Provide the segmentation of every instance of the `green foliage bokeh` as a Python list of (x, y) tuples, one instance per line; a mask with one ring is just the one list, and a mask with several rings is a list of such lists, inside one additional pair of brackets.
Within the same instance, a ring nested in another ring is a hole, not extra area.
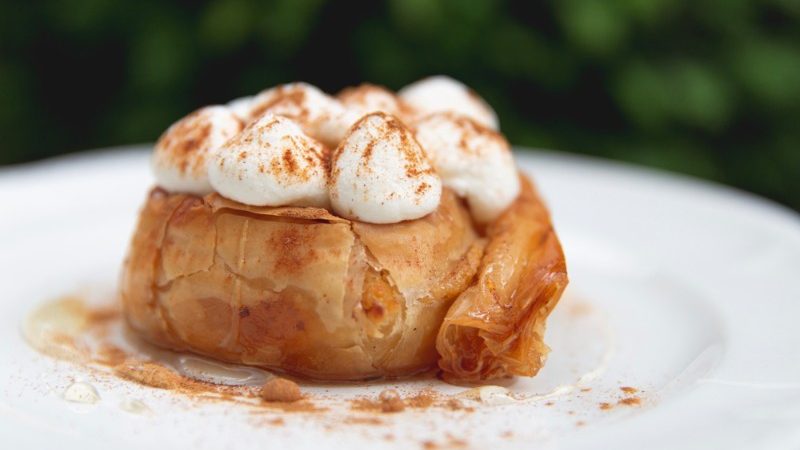
[(44, 0), (31, 3), (0, 1), (0, 164), (15, 163), (88, 148), (154, 140), (173, 120), (204, 104), (219, 103), (289, 80), (306, 80), (332, 93), (347, 85), (368, 81), (396, 88), (429, 74), (444, 73), (462, 80), (488, 99), (498, 112), (504, 131), (514, 144), (597, 155), (654, 166), (712, 179), (753, 191), (800, 209), (800, 0), (565, 0), (541, 2), (474, 0), (390, 0), (383, 3), (315, 0), (230, 0), (186, 1)]

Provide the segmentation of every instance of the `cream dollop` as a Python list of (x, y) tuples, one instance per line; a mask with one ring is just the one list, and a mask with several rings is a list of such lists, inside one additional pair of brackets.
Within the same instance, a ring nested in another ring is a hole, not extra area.
[(328, 207), (326, 152), (324, 145), (305, 134), (299, 125), (290, 119), (267, 113), (252, 122), (240, 133), (229, 141), (216, 153), (214, 161), (209, 165), (209, 176), (212, 187), (222, 196), (246, 204), (258, 206), (281, 206), (286, 205)]
[[(392, 223), (422, 217), (438, 208), (443, 184), (465, 199), (476, 222), (486, 223), (495, 219), (518, 197), (521, 182), (508, 143), (497, 131), (497, 116), (487, 104), (460, 82), (444, 76), (435, 76), (413, 83), (396, 94), (386, 88), (369, 84), (348, 88), (333, 97), (306, 83), (290, 83), (265, 90), (256, 95), (233, 100), (225, 106), (210, 106), (198, 110), (171, 126), (156, 143), (152, 164), (158, 184), (168, 191), (203, 195), (216, 190), (221, 195), (246, 204), (272, 206), (284, 205), (330, 207), (341, 216), (372, 223)], [(328, 148), (337, 148), (331, 156)], [(413, 125), (413, 133), (405, 124)]]
[(442, 186), (440, 179), (412, 134), (397, 118), (377, 111), (365, 116), (354, 125), (332, 155), (330, 194), (332, 207), (337, 214), (351, 219), (374, 223), (393, 223), (422, 217), (436, 210), (440, 201)]
[(517, 197), (520, 190), (520, 182), (514, 160), (507, 141), (502, 135), (478, 123), (469, 117), (449, 112), (430, 114), (416, 123), (416, 138), (425, 150), (442, 178), (444, 185), (450, 188), (459, 195), (466, 198), (472, 214), (477, 222), (485, 223), (497, 218)]
[(238, 117), (244, 122), (249, 123), (251, 118), (251, 114), (253, 101), (254, 96), (245, 96), (234, 99), (228, 102), (226, 106)]
[(395, 116), (404, 121), (410, 118), (411, 111), (409, 106), (393, 92), (381, 86), (366, 83), (358, 86), (346, 88), (339, 93), (337, 97), (344, 107), (354, 111), (362, 116), (374, 112), (384, 112)]
[(494, 130), (500, 129), (496, 114), (485, 101), (466, 86), (458, 81), (446, 76), (432, 76), (413, 83), (405, 87), (398, 92), (399, 97), (412, 107), (417, 110), (420, 117), (430, 113), (450, 111), (468, 116), (480, 123)]
[(331, 147), (335, 147), (342, 139), (350, 127), (360, 116), (354, 111), (348, 110), (336, 99), (329, 96), (314, 86), (306, 83), (299, 82), (286, 84), (263, 91), (252, 99), (250, 107), (250, 116), (254, 119), (266, 113), (287, 117), (295, 121), (301, 126), (305, 133), (321, 141)]
[(168, 191), (204, 195), (213, 191), (212, 187), (209, 183), (207, 165), (213, 153), (242, 129), (242, 122), (231, 110), (224, 106), (208, 106), (195, 111), (172, 125), (164, 132), (155, 145), (152, 161), (152, 167), (158, 185)]

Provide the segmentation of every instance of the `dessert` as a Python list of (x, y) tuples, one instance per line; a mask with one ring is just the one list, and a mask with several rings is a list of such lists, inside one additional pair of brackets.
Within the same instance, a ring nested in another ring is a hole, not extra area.
[(546, 208), (530, 181), (517, 170), (508, 143), (498, 131), (495, 113), (482, 100), (457, 81), (435, 76), (395, 93), (370, 84), (348, 89), (334, 98), (303, 82), (284, 85), (220, 106), (202, 108), (168, 129), (157, 142), (152, 162), (157, 184), (151, 191), (140, 214), (123, 271), (120, 293), (127, 322), (147, 340), (168, 348), (324, 380), (356, 380), (409, 375), (438, 366), (449, 379), (481, 380), (513, 375), (533, 376), (541, 367), (548, 350), (543, 340), (545, 321), (567, 283), (565, 260)]

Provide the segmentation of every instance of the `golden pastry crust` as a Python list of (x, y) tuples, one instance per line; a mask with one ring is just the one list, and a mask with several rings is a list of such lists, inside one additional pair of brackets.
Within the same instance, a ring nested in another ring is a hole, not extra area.
[(435, 338), (445, 313), (457, 294), (466, 288), (477, 270), (484, 242), (473, 229), (466, 209), (452, 193), (446, 192), (437, 211), (421, 219), (396, 224), (378, 225), (351, 222), (332, 215), (323, 209), (284, 207), (278, 208), (245, 206), (214, 194), (201, 197), (167, 193), (158, 189), (152, 191), (141, 214), (122, 276), (121, 297), (128, 322), (152, 343), (178, 350), (189, 350), (227, 361), (267, 367), (319, 379), (361, 379), (414, 373), (431, 367), (436, 362)]
[(541, 367), (548, 348), (543, 343), (544, 320), (554, 306), (567, 282), (563, 255), (546, 209), (530, 184), (523, 176), (523, 191), (513, 205), (481, 234), (476, 230), (464, 205), (453, 193), (445, 189), (439, 209), (421, 219), (381, 225), (349, 221), (317, 208), (247, 206), (211, 193), (203, 198), (153, 189), (142, 211), (123, 272), (120, 295), (129, 324), (151, 342), (177, 350), (188, 350), (226, 361), (265, 367), (318, 379), (351, 380), (408, 375), (438, 365), (449, 376), (462, 379), (484, 379), (514, 374), (533, 375)]
[(511, 375), (534, 376), (542, 366), (549, 349), (544, 343), (545, 320), (557, 303), (568, 282), (565, 259), (557, 236), (552, 226), (547, 209), (529, 180), (522, 176), (520, 196), (502, 215), (489, 225), (486, 231), (487, 244), (475, 283), (459, 295), (447, 313), (438, 335), (436, 346), (440, 355), (439, 366), (447, 376), (461, 380), (482, 380)]

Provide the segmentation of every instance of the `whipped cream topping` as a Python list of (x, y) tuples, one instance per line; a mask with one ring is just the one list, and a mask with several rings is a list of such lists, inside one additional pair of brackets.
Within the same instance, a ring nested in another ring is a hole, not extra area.
[(433, 76), (413, 83), (405, 87), (398, 92), (399, 97), (415, 109), (420, 117), (430, 113), (450, 111), (468, 116), (485, 126), (495, 130), (500, 129), (496, 114), (486, 102), (465, 85), (451, 78), (444, 76)]
[(416, 138), (425, 150), (441, 177), (445, 185), (467, 200), (472, 215), (477, 222), (486, 223), (498, 217), (518, 196), (520, 189), (520, 184), (514, 160), (507, 141), (502, 135), (466, 116), (448, 112), (442, 112), (429, 115), (416, 122)]
[(331, 162), (330, 191), (331, 204), (336, 213), (347, 218), (374, 223), (393, 223), (422, 217), (436, 210), (440, 201), (442, 186), (440, 179), (412, 134), (397, 118), (377, 111), (365, 116), (354, 125), (333, 153)]
[(234, 99), (228, 102), (226, 106), (238, 117), (242, 120), (249, 123), (250, 122), (253, 100), (254, 96), (245, 96)]
[(347, 88), (340, 92), (337, 97), (344, 107), (357, 112), (360, 117), (372, 112), (384, 112), (395, 116), (404, 121), (410, 117), (412, 111), (408, 105), (392, 92), (384, 87), (366, 83), (358, 86)]
[(298, 123), (303, 129), (305, 133), (332, 147), (336, 146), (346, 133), (350, 126), (361, 117), (357, 112), (348, 110), (336, 99), (329, 96), (314, 86), (306, 83), (290, 83), (263, 91), (253, 98), (250, 105), (250, 117), (254, 119), (266, 113), (287, 117)]
[(158, 185), (170, 192), (187, 193), (202, 195), (212, 192), (214, 188), (209, 184), (207, 165), (212, 153), (242, 129), (242, 122), (231, 110), (224, 106), (208, 106), (195, 111), (172, 125), (164, 132), (155, 145), (152, 161), (152, 168)]
[(211, 185), (219, 194), (242, 203), (257, 206), (281, 206), (285, 205), (327, 207), (328, 203), (326, 149), (321, 143), (306, 135), (298, 124), (288, 118), (266, 113), (251, 123), (240, 133), (228, 141), (216, 154), (208, 169)]
[(392, 223), (419, 218), (437, 210), (444, 185), (465, 199), (476, 223), (486, 223), (495, 219), (518, 197), (520, 182), (508, 142), (496, 131), (497, 119), (491, 108), (464, 85), (445, 76), (427, 78), (405, 88), (398, 95), (383, 87), (367, 84), (345, 89), (334, 98), (307, 83), (292, 83), (265, 90), (254, 96), (237, 98), (224, 106), (211, 106), (199, 109), (170, 127), (156, 143), (152, 164), (158, 185), (169, 191), (202, 195), (214, 192), (241, 203), (257, 206), (310, 206), (328, 208), (344, 218), (374, 223)]

